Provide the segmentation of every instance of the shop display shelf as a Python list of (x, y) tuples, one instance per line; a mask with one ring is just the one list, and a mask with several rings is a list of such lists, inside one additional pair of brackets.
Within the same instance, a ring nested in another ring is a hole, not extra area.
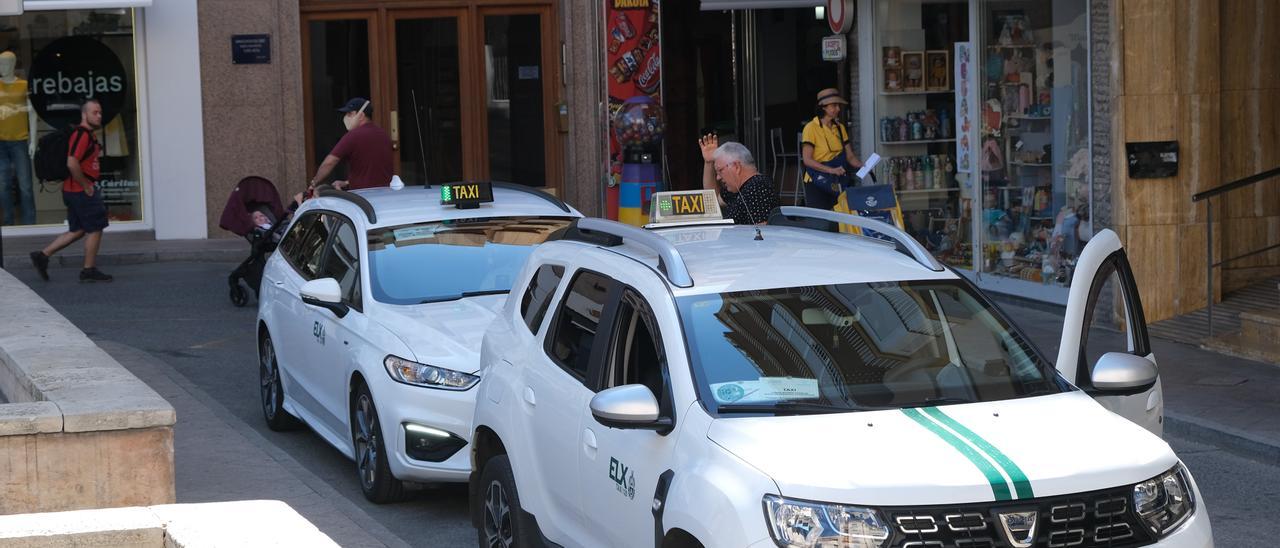
[(921, 140), (895, 141), (880, 141), (880, 144), (885, 145), (911, 145), (920, 144), (943, 143), (951, 143), (957, 140), (953, 138), (947, 139)]
[(948, 90), (935, 90), (913, 91), (902, 91), (898, 92), (880, 91), (879, 94), (883, 96), (914, 96), (923, 95), (946, 94), (954, 94), (953, 88)]
[(961, 189), (957, 187), (951, 187), (949, 188), (927, 189), (899, 190), (894, 191), (898, 194), (924, 194), (944, 192), (944, 193), (957, 192)]

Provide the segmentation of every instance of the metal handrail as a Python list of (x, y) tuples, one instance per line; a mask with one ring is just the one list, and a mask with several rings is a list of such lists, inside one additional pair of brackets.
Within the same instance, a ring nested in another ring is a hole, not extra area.
[(1231, 262), (1279, 248), (1280, 244), (1273, 245), (1248, 252), (1238, 256), (1216, 262), (1213, 261), (1213, 209), (1211, 199), (1216, 196), (1254, 184), (1280, 175), (1280, 168), (1276, 168), (1224, 184), (1193, 195), (1192, 202), (1206, 200), (1206, 291), (1208, 335), (1211, 339), (1214, 334), (1214, 320), (1213, 269)]
[(1192, 201), (1195, 202), (1210, 198), (1236, 189), (1251, 185), (1266, 179), (1280, 175), (1280, 167), (1263, 172), (1204, 191), (1193, 195)]

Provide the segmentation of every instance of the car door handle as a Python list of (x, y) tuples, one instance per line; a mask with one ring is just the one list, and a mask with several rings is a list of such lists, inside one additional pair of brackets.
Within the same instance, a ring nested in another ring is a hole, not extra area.
[(596, 437), (594, 433), (591, 429), (586, 429), (583, 434), (584, 452), (587, 457), (593, 459), (595, 458), (598, 450), (598, 445)]
[(523, 398), (526, 403), (532, 407), (536, 407), (536, 400), (534, 392), (531, 387), (525, 386), (523, 393)]

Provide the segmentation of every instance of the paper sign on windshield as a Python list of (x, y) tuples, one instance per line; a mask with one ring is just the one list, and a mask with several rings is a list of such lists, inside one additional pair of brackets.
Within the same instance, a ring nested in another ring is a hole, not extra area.
[(806, 399), (815, 399), (820, 396), (817, 379), (786, 377), (765, 377), (752, 381), (736, 381), (721, 383), (715, 383), (711, 385), (715, 399), (720, 403), (733, 403), (737, 402), (748, 403)]

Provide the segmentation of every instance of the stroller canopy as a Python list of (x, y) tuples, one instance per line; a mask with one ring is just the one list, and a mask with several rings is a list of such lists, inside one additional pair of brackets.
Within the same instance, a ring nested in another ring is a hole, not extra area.
[(219, 226), (239, 236), (247, 236), (255, 227), (252, 218), (252, 211), (259, 210), (268, 213), (272, 223), (277, 223), (286, 216), (278, 193), (272, 182), (262, 177), (250, 176), (241, 179), (229, 196), (221, 216)]

